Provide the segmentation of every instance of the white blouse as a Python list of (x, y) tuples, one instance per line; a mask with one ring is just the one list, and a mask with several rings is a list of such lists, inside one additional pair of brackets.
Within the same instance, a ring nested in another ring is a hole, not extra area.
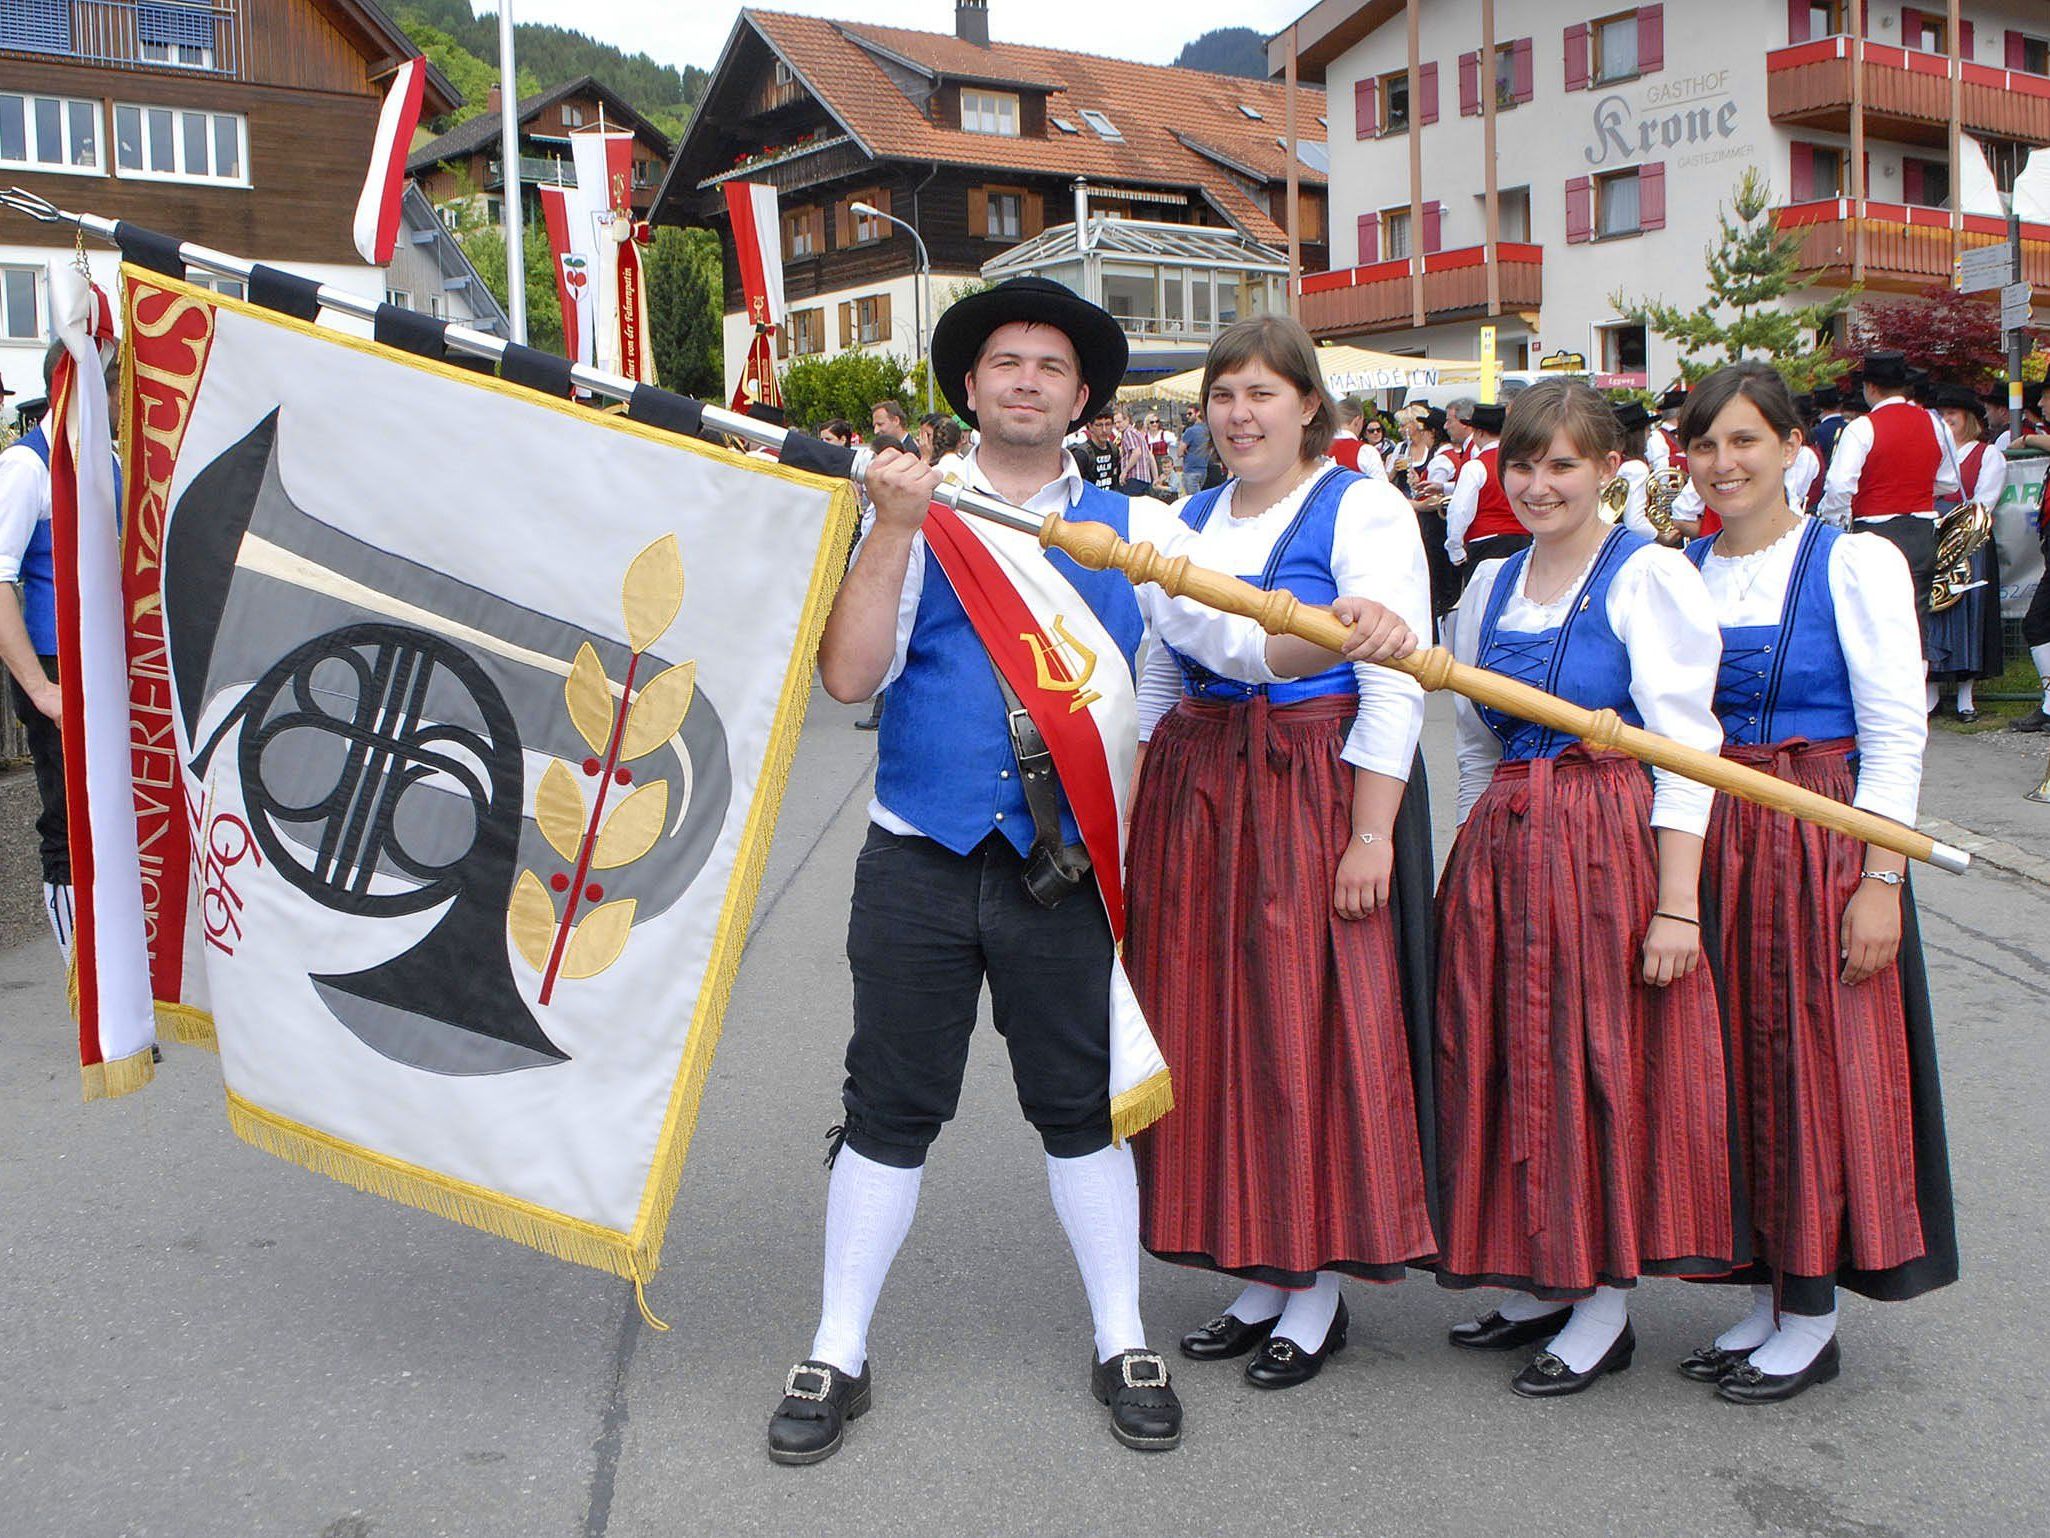
[[(1410, 504), (1386, 481), (1366, 479), (1347, 488), (1336, 513), (1331, 566), (1339, 594), (1371, 598), (1394, 610), (1423, 642), (1431, 635), (1429, 575), (1416, 519)], [(1357, 665), (1360, 704), (1341, 757), (1353, 766), (1399, 779), (1407, 779), (1423, 726), (1423, 689), (1407, 675), (1373, 664)], [(1242, 519), (1231, 515), (1237, 480), (1227, 483), (1202, 527), (1180, 551), (1197, 564), (1238, 577), (1262, 571), (1302, 503), (1322, 478), (1327, 462), (1287, 496), (1256, 516)], [(1139, 736), (1144, 742), (1182, 694), (1180, 670), (1164, 648), (1154, 647), (1139, 680)]]
[[(1631, 670), (1630, 697), (1648, 729), (1710, 753), (1719, 752), (1724, 736), (1712, 705), (1722, 650), (1716, 616), (1699, 574), (1681, 551), (1651, 544), (1624, 558), (1609, 585), (1605, 610), (1611, 628), (1627, 649)], [(1460, 696), (1455, 706), (1460, 782), (1458, 816), (1462, 823), (1488, 784), (1501, 757), (1501, 742), (1472, 701)], [(1655, 768), (1652, 825), (1700, 835), (1705, 833), (1714, 793), (1711, 788), (1665, 770)], [(1487, 561), (1476, 570), (1449, 623), (1449, 643), (1458, 661), (1476, 663), (1485, 612), (1505, 561)], [(1528, 599), (1521, 580), (1501, 612), (1501, 629), (1535, 633), (1559, 626), (1579, 600), (1599, 554), (1599, 546), (1581, 575), (1557, 601), (1542, 606)]]
[[(1915, 821), (1927, 734), (1919, 624), (1910, 569), (1898, 548), (1876, 534), (1852, 534), (1835, 540), (1827, 569), (1838, 637), (1848, 665), (1859, 755), (1854, 805), (1911, 826)], [(1701, 569), (1720, 626), (1729, 627), (1775, 625), (1780, 619), (1806, 519), (1767, 549), (1731, 559), (1711, 553)]]

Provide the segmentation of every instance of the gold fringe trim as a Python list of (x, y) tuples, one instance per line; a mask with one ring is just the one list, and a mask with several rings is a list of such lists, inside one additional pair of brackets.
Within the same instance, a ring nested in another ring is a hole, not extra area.
[(152, 1081), (155, 1075), (153, 1050), (146, 1046), (139, 1052), (124, 1058), (93, 1065), (81, 1065), (82, 1096), (85, 1101), (116, 1098), (138, 1090)]
[(218, 1052), (219, 1044), (212, 1016), (208, 1012), (187, 1004), (156, 1001), (154, 1013), (157, 1029), (162, 1039)]
[(229, 1090), (226, 1095), (229, 1124), (237, 1136), (259, 1149), (356, 1188), (528, 1246), (557, 1258), (638, 1282), (645, 1273), (637, 1271), (629, 1236), (367, 1150), (264, 1110)]
[(769, 847), (809, 703), (816, 654), (844, 568), (841, 560), (859, 514), (852, 484), (842, 481), (835, 486), (814, 564), (811, 584), (755, 793), (709, 957), (706, 973), (632, 1234), (635, 1275), (651, 1279), (656, 1272), (689, 1145), (764, 874)]
[(1170, 1072), (1164, 1068), (1147, 1079), (1114, 1097), (1111, 1105), (1112, 1139), (1121, 1144), (1168, 1113), (1175, 1106)]

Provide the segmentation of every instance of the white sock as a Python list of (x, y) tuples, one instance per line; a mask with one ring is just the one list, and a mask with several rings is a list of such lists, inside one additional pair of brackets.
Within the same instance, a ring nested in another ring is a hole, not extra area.
[(68, 965), (72, 949), (74, 924), (73, 905), (73, 890), (71, 884), (54, 884), (46, 882), (43, 886), (44, 903), (47, 917), (64, 959)]
[(824, 1362), (857, 1376), (866, 1364), (866, 1335), (886, 1275), (911, 1225), (922, 1178), (922, 1168), (902, 1169), (873, 1161), (844, 1146), (838, 1150), (829, 1184), (821, 1316), (810, 1354), (811, 1359)]
[(1715, 1338), (1714, 1346), (1726, 1351), (1750, 1351), (1761, 1345), (1774, 1333), (1773, 1304), (1773, 1291), (1770, 1285), (1755, 1285), (1751, 1288), (1752, 1306), (1744, 1318)]
[(1555, 1301), (1542, 1300), (1530, 1294), (1518, 1291), (1507, 1293), (1496, 1309), (1506, 1321), (1523, 1322), (1555, 1313), (1564, 1305)]
[(1305, 1351), (1314, 1352), (1322, 1348), (1334, 1319), (1340, 1298), (1338, 1274), (1319, 1270), (1314, 1284), (1309, 1288), (1291, 1292), (1274, 1331), (1275, 1335), (1293, 1342)]
[(1809, 1366), (1834, 1336), (1838, 1314), (1833, 1310), (1825, 1315), (1813, 1316), (1782, 1313), (1780, 1326), (1767, 1341), (1751, 1353), (1750, 1364), (1763, 1373), (1780, 1376), (1796, 1373)]
[(1620, 1288), (1598, 1287), (1593, 1296), (1574, 1304), (1568, 1324), (1545, 1348), (1564, 1361), (1573, 1372), (1582, 1373), (1591, 1370), (1615, 1342), (1627, 1324), (1627, 1294)]
[(1258, 1323), (1276, 1319), (1283, 1311), (1289, 1300), (1290, 1294), (1281, 1288), (1257, 1282), (1248, 1284), (1225, 1312), (1243, 1323)]
[(1974, 706), (1974, 680), (1967, 679), (1959, 682), (1956, 687), (1956, 708), (1960, 713), (1972, 710)]
[(1112, 1145), (1079, 1158), (1046, 1157), (1052, 1201), (1073, 1249), (1092, 1314), (1098, 1361), (1106, 1361), (1122, 1351), (1146, 1349), (1139, 1307), (1139, 1201), (1135, 1166), (1129, 1145)]
[(2043, 709), (2050, 713), (2050, 643), (2041, 643), (2031, 647), (2031, 657), (2044, 689)]
[(1925, 714), (1935, 712), (1940, 702), (1940, 691), (1938, 685), (1933, 681), (1926, 681), (1925, 686)]

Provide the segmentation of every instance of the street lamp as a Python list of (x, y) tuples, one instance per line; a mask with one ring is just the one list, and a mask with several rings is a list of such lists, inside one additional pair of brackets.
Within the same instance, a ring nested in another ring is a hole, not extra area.
[(929, 415), (934, 409), (932, 370), (925, 351), (924, 303), (921, 299), (921, 288), (929, 295), (930, 262), (926, 246), (916, 227), (863, 201), (856, 201), (850, 204), (850, 211), (855, 214), (887, 221), (907, 231), (915, 242), (918, 254), (918, 279), (914, 285), (914, 319), (916, 360), (927, 361), (926, 408)]

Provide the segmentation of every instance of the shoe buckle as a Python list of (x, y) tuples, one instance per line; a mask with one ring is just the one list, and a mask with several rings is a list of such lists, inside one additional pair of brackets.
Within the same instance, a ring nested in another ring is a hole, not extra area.
[(1293, 1362), (1296, 1352), (1295, 1344), (1285, 1339), (1276, 1338), (1270, 1341), (1268, 1348), (1268, 1354), (1272, 1360), (1285, 1365)]
[[(802, 1364), (791, 1368), (786, 1376), (785, 1391), (787, 1396), (809, 1401), (822, 1402), (828, 1398), (832, 1387), (832, 1371), (828, 1369)], [(816, 1384), (815, 1388), (803, 1386), (806, 1379)]]
[[(1132, 1352), (1124, 1355), (1120, 1362), (1120, 1372), (1124, 1386), (1130, 1388), (1156, 1387), (1165, 1386), (1169, 1381), (1169, 1373), (1164, 1359), (1151, 1352)], [(1136, 1374), (1135, 1369), (1144, 1369)]]
[(1538, 1372), (1547, 1377), (1556, 1378), (1565, 1374), (1569, 1369), (1562, 1358), (1550, 1352), (1542, 1352), (1535, 1358), (1533, 1365)]

